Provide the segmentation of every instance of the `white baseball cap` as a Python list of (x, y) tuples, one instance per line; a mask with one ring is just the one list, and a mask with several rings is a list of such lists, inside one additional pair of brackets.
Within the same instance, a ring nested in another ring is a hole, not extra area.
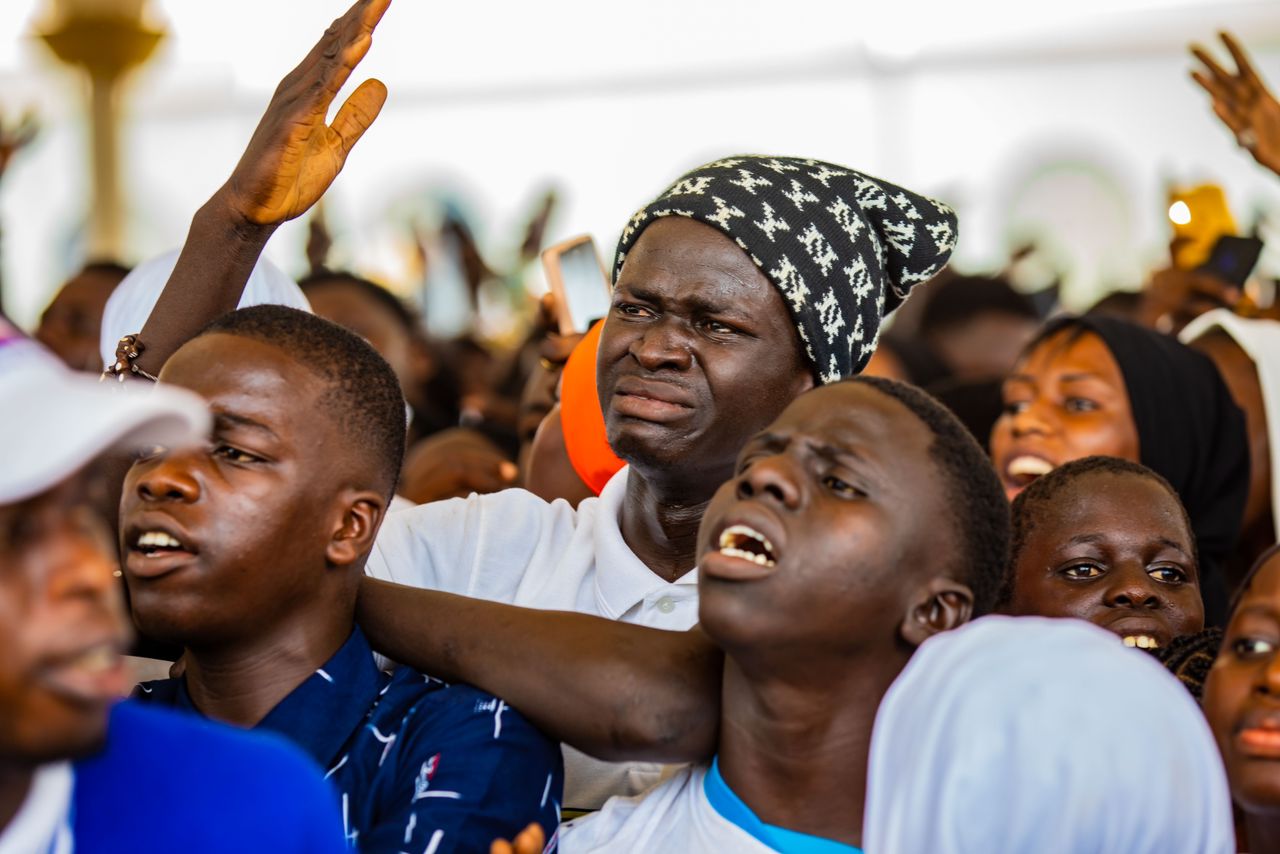
[[(105, 307), (100, 332), (100, 352), (104, 366), (114, 363), (118, 341), (123, 336), (140, 332), (148, 319), (176, 265), (180, 250), (172, 250), (144, 262), (133, 269), (112, 293)], [(263, 304), (276, 304), (311, 312), (309, 302), (299, 286), (286, 274), (265, 258), (260, 258), (247, 281), (237, 309)]]
[(0, 505), (17, 503), (56, 486), (105, 451), (113, 449), (132, 451), (150, 445), (178, 446), (198, 442), (208, 435), (211, 417), (202, 398), (183, 389), (140, 383), (99, 383), (94, 377), (70, 371), (40, 344), (28, 338), (0, 316), (0, 413), (0, 448), (4, 448), (0, 469)]

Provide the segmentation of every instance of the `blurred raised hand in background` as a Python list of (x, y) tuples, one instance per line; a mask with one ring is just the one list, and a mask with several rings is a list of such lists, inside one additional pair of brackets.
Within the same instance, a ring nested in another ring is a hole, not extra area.
[(1191, 52), (1202, 65), (1191, 72), (1192, 78), (1210, 94), (1214, 112), (1233, 133), (1241, 147), (1245, 148), (1259, 164), (1280, 175), (1280, 104), (1268, 89), (1264, 81), (1253, 67), (1245, 50), (1235, 38), (1224, 32), (1219, 35), (1237, 68), (1234, 73), (1221, 66), (1203, 46), (1191, 45)]

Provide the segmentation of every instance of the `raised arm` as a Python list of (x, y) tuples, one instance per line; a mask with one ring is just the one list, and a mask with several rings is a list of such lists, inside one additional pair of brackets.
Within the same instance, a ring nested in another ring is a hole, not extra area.
[(300, 64), (281, 81), (238, 164), (227, 181), (195, 215), (175, 269), (139, 337), (145, 348), (135, 363), (150, 374), (158, 373), (169, 356), (213, 319), (236, 308), (245, 285), (269, 237), (279, 225), (300, 215), (317, 202), (340, 172), (351, 149), (376, 118), (387, 97), (386, 87), (376, 79), (365, 80), (340, 107), (331, 124), (325, 120), (334, 98), (369, 49), (374, 29), (392, 0), (359, 0), (341, 17), (336, 19)]
[(361, 582), (358, 619), (375, 649), (400, 662), (449, 681), (463, 681), (503, 698), (550, 736), (604, 760), (680, 762), (709, 759), (716, 750), (723, 654), (697, 627), (687, 632), (672, 632), (575, 613), (529, 609), (365, 578)]
[(1280, 105), (1252, 65), (1243, 47), (1229, 33), (1221, 33), (1221, 38), (1236, 68), (1234, 74), (1218, 64), (1205, 48), (1194, 44), (1190, 50), (1203, 67), (1192, 71), (1191, 76), (1211, 97), (1214, 112), (1236, 137), (1239, 144), (1261, 165), (1280, 175)]

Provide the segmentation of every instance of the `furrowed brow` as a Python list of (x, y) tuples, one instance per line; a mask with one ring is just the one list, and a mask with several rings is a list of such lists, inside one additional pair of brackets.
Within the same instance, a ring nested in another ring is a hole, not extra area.
[(215, 429), (239, 428), (248, 429), (263, 433), (273, 439), (279, 438), (275, 431), (265, 424), (249, 417), (224, 411), (214, 412)]

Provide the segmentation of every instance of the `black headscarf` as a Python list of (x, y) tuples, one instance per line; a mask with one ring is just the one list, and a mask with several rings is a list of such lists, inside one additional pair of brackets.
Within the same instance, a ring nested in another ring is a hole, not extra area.
[(1228, 596), (1222, 568), (1237, 540), (1250, 484), (1250, 463), (1245, 419), (1211, 359), (1174, 339), (1118, 318), (1102, 316), (1064, 317), (1048, 323), (1035, 340), (1042, 341), (1065, 328), (1084, 329), (1097, 335), (1108, 348), (1122, 372), (1138, 437), (1140, 462), (1163, 476), (1176, 490), (1190, 518), (1197, 544), (1207, 625), (1222, 625), (1227, 617)]

